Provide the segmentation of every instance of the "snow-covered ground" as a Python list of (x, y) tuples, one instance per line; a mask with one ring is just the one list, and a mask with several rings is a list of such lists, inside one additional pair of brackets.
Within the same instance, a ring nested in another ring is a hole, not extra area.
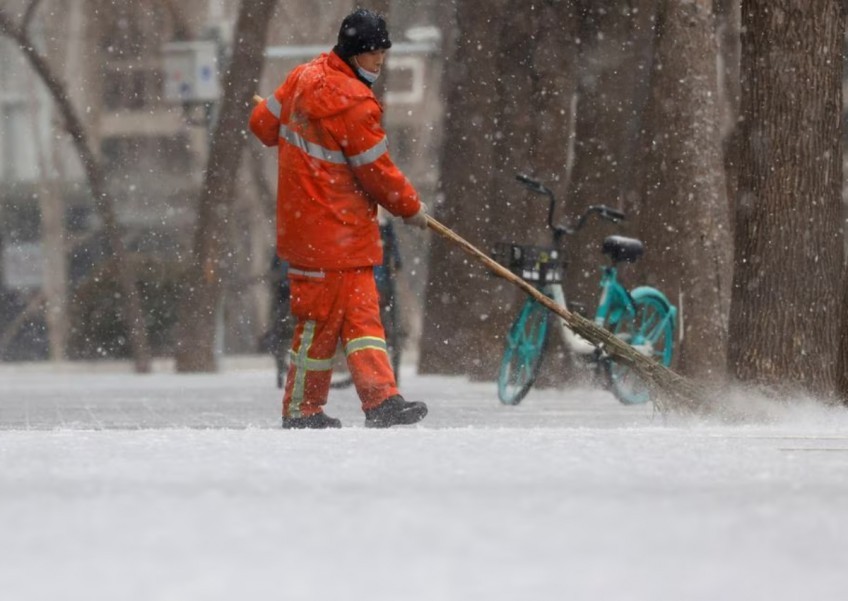
[(605, 393), (586, 389), (533, 391), (519, 407), (500, 407), (493, 384), (404, 372), (402, 386), (408, 399), (429, 401), (431, 413), (419, 427), (378, 431), (364, 429), (353, 391), (334, 392), (328, 411), (348, 426), (339, 431), (295, 432), (279, 430), (279, 399), (269, 361), (252, 360), (213, 375), (133, 375), (123, 368), (90, 370), (0, 365), (0, 597), (5, 600), (256, 600), (260, 599), (397, 600), (751, 600), (844, 599), (848, 593), (848, 414), (807, 404), (756, 412), (769, 421), (734, 424), (691, 418), (655, 416), (649, 407), (625, 408)]

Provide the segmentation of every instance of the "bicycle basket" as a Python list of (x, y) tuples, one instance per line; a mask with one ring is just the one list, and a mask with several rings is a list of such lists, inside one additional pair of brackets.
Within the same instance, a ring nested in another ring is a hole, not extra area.
[(538, 284), (562, 283), (563, 269), (563, 263), (560, 257), (560, 252), (554, 248), (520, 245), (509, 243), (497, 243), (492, 258), (515, 274), (529, 282)]

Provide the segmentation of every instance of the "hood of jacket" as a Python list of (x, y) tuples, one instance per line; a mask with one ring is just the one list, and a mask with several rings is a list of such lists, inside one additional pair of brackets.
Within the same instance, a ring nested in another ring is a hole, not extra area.
[(376, 102), (376, 98), (370, 88), (359, 80), (351, 67), (334, 52), (323, 54), (303, 66), (300, 71), (293, 96), (295, 113), (309, 119), (321, 119), (339, 114), (362, 102), (370, 99)]

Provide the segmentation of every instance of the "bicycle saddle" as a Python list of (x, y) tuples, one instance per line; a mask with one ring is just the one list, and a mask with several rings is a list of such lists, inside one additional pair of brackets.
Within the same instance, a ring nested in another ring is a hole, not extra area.
[(614, 263), (623, 261), (628, 262), (634, 262), (643, 254), (644, 248), (643, 244), (640, 240), (617, 235), (607, 236), (603, 243), (602, 251), (604, 255), (609, 255)]

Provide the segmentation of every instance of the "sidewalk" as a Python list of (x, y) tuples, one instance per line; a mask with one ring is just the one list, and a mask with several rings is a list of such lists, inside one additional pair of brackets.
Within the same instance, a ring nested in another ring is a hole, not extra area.
[(842, 601), (848, 582), (844, 565), (848, 536), (848, 418), (845, 411), (797, 403), (775, 412), (769, 422), (743, 425), (655, 415), (650, 407), (624, 407), (603, 390), (534, 389), (517, 408), (499, 404), (494, 383), (451, 377), (419, 376), (407, 365), (402, 376), (406, 397), (429, 402), (430, 415), (418, 426), (381, 431), (366, 429), (354, 390), (333, 391), (327, 411), (344, 422), (341, 431), (285, 431), (280, 426), (280, 391), (276, 389), (273, 366), (262, 358), (234, 361), (218, 374), (132, 374), (127, 365), (67, 370), (5, 369), (0, 380), (0, 591), (14, 601), (69, 599), (142, 601), (262, 599), (408, 601), (619, 600)]

